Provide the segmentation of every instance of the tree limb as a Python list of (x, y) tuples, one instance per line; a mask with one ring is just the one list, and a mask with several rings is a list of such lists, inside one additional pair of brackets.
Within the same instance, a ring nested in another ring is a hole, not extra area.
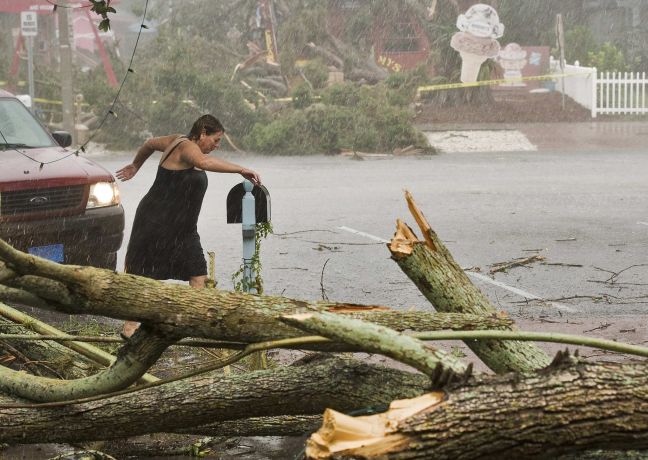
[(76, 399), (106, 393), (125, 388), (138, 380), (157, 360), (162, 353), (174, 340), (149, 329), (145, 326), (140, 328), (124, 347), (114, 364), (110, 367), (91, 376), (72, 380), (63, 380), (37, 376), (15, 371), (0, 365), (0, 391), (35, 401), (43, 402)]
[(320, 313), (307, 313), (305, 314), (286, 316), (281, 319), (287, 323), (298, 327), (308, 332), (325, 336), (333, 340), (349, 344), (363, 351), (371, 353), (379, 353), (411, 366), (426, 374), (431, 380), (432, 386), (436, 388), (443, 387), (450, 383), (467, 379), (471, 375), (472, 365), (467, 366), (457, 359), (440, 350), (435, 349), (416, 339), (396, 332), (390, 329), (357, 320), (340, 317), (332, 314)]

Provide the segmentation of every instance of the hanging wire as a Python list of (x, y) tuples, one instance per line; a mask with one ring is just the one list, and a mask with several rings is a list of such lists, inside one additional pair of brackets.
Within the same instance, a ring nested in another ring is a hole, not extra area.
[(145, 25), (145, 21), (149, 0), (146, 0), (142, 17), (142, 19), (131, 57), (127, 69), (110, 108), (104, 116), (99, 125), (93, 132), (89, 139), (79, 148), (83, 150), (85, 146), (94, 139), (103, 126), (109, 116), (111, 115), (117, 118), (114, 108), (118, 101), (121, 92), (128, 77), (129, 73), (134, 73), (132, 65), (138, 45), (143, 29), (148, 29), (148, 26)]
[[(149, 0), (146, 0), (139, 29), (131, 57), (129, 61), (128, 67), (111, 105), (98, 126), (86, 142), (74, 151), (58, 159), (45, 162), (37, 160), (16, 148), (10, 148), (29, 159), (40, 164), (40, 169), (49, 164), (64, 160), (71, 156), (78, 156), (80, 151), (85, 152), (86, 147), (96, 136), (102, 128), (109, 116), (117, 117), (114, 109), (117, 103), (121, 92), (130, 73), (134, 73), (132, 66), (142, 32), (143, 29), (148, 29), (145, 23)], [(10, 144), (1, 130), (0, 135), (5, 144)], [(63, 5), (58, 5), (52, 1), (46, 0), (55, 7)]]

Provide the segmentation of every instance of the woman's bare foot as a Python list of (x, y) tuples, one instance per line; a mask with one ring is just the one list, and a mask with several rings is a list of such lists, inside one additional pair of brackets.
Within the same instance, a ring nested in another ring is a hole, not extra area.
[(122, 335), (126, 337), (131, 337), (137, 329), (139, 327), (140, 323), (132, 321), (125, 321), (123, 328)]

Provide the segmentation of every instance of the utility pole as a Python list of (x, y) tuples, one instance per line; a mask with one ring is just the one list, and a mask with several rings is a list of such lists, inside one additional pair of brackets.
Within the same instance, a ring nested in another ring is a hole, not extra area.
[(564, 32), (562, 16), (561, 14), (557, 14), (556, 23), (556, 33), (557, 45), (560, 54), (559, 59), (562, 77), (561, 78), (562, 106), (562, 110), (565, 111), (565, 76), (564, 78), (566, 64), (565, 59), (565, 49)]
[(58, 18), (59, 40), (60, 70), (63, 123), (63, 129), (72, 135), (73, 145), (77, 144), (74, 115), (74, 106), (73, 83), (72, 78), (73, 74), (72, 69), (72, 52), (70, 40), (70, 31), (68, 15), (68, 7), (67, 2), (62, 1), (57, 9)]

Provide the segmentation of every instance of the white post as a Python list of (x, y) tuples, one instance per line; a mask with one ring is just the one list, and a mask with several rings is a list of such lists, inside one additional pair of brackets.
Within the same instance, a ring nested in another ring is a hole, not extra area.
[(646, 114), (646, 72), (641, 72), (641, 104), (642, 112)]
[(629, 108), (628, 101), (628, 76), (627, 72), (624, 72), (623, 90), (623, 94), (624, 102), (623, 101), (624, 108), (623, 113), (625, 114), (629, 113), (628, 106)]
[[(605, 105), (606, 109), (609, 109), (611, 100), (610, 97), (610, 90), (609, 75), (609, 71), (607, 71), (606, 74), (605, 82), (606, 94), (606, 99)], [(610, 110), (606, 111), (609, 112), (609, 111)]]
[(33, 36), (26, 36), (27, 41), (28, 61), (28, 90), (31, 101), (31, 107), (30, 109), (33, 113), (35, 110), (35, 106), (34, 99), (35, 95), (34, 84), (34, 50), (33, 52), (34, 45), (34, 41)]
[(243, 262), (244, 266), (243, 277), (243, 290), (249, 293), (256, 294), (257, 290), (254, 284), (256, 277), (256, 273), (254, 272), (253, 261), (256, 249), (255, 244), (255, 226), (256, 222), (255, 203), (255, 198), (252, 192), (254, 185), (246, 179), (243, 183), (245, 193), (242, 200), (242, 225), (243, 247)]
[(591, 102), (592, 100), (591, 107), (591, 117), (596, 119), (597, 115), (598, 104), (597, 95), (597, 69), (593, 68), (590, 75), (591, 81)]

